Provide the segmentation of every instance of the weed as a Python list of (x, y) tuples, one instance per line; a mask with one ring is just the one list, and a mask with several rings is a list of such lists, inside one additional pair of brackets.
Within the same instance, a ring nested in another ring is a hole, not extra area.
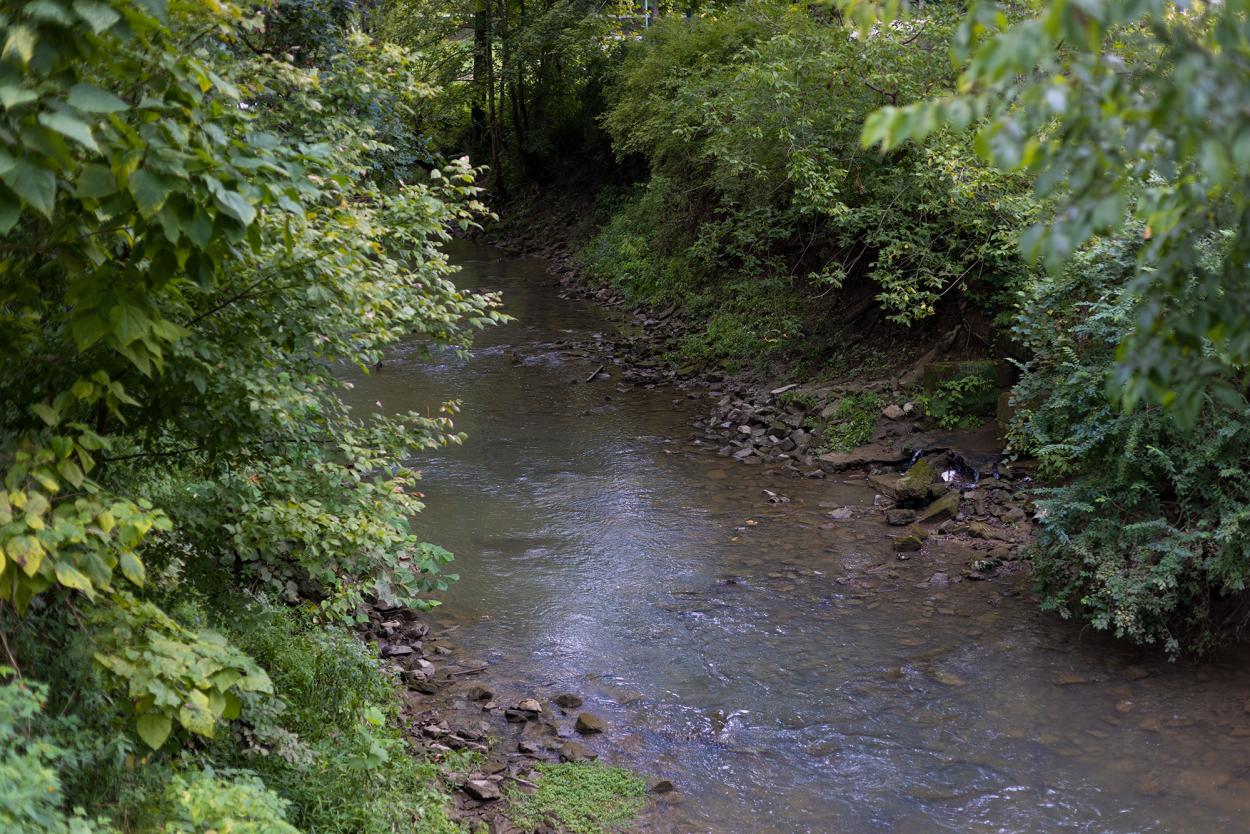
[(534, 828), (544, 824), (553, 824), (573, 834), (599, 834), (620, 828), (631, 821), (644, 806), (645, 784), (641, 777), (629, 770), (592, 763), (563, 763), (538, 765), (538, 790), (529, 795), (514, 787), (508, 789), (512, 820), (522, 827)]

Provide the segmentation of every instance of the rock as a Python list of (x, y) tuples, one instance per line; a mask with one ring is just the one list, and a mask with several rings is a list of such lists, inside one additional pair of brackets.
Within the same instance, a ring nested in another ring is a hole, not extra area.
[(909, 525), (916, 520), (916, 514), (914, 510), (905, 508), (886, 509), (885, 518), (888, 525), (901, 527)]
[(554, 701), (560, 708), (570, 709), (580, 707), (584, 700), (578, 695), (570, 693), (564, 693), (557, 696)]
[(471, 796), (476, 799), (482, 801), (491, 801), (500, 799), (502, 794), (498, 786), (495, 782), (485, 779), (471, 779), (466, 782), (463, 789)]
[(606, 730), (606, 721), (591, 713), (583, 712), (578, 715), (575, 724), (575, 729), (579, 732), (585, 734), (591, 734), (600, 733)]
[(949, 491), (928, 506), (919, 516), (919, 523), (924, 524), (938, 524), (955, 518), (959, 509), (960, 497), (958, 492)]
[(921, 550), (923, 546), (923, 539), (913, 534), (892, 537), (893, 541), (894, 550), (899, 553), (904, 553), (915, 552)]
[(924, 542), (928, 537), (928, 531), (913, 523), (900, 534), (892, 537), (895, 552), (906, 553), (918, 551), (922, 548)]
[(835, 521), (841, 521), (850, 520), (853, 516), (853, 510), (849, 507), (842, 507), (833, 510), (827, 513), (827, 517)]
[(475, 701), (487, 701), (494, 697), (494, 693), (488, 688), (481, 686), (474, 686), (465, 691), (465, 696), (468, 700)]
[(656, 794), (663, 794), (670, 793), (676, 789), (673, 782), (667, 779), (659, 778), (648, 779), (647, 788), (648, 792)]
[(771, 390), (770, 394), (774, 396), (778, 396), (798, 387), (798, 383), (792, 383)]
[(889, 404), (882, 412), (883, 416), (890, 420), (900, 420), (905, 414), (904, 409), (896, 404)]
[(936, 572), (929, 578), (928, 583), (930, 586), (939, 587), (945, 586), (949, 584), (949, 578), (947, 574), (942, 572)]
[(1022, 508), (1014, 507), (1002, 515), (1002, 520), (1007, 523), (1014, 524), (1025, 521), (1027, 517), (1027, 513)]
[(923, 458), (918, 461), (900, 478), (894, 484), (895, 498), (902, 503), (920, 502), (927, 498), (930, 486), (936, 478), (938, 473), (928, 459)]
[(518, 743), (517, 748), (519, 752), (528, 755), (537, 755), (541, 754), (542, 746), (536, 742), (531, 740), (523, 740)]
[(505, 709), (505, 718), (510, 723), (524, 723), (530, 719), (531, 713), (516, 709)]
[(575, 762), (592, 761), (598, 759), (598, 754), (582, 743), (572, 740), (568, 740), (558, 750), (560, 760), (566, 762)]
[(414, 650), (412, 646), (404, 644), (386, 645), (381, 654), (386, 657), (404, 656), (413, 654)]
[(542, 711), (541, 704), (536, 699), (531, 698), (525, 699), (518, 703), (516, 709), (526, 712), (533, 713), (537, 713)]

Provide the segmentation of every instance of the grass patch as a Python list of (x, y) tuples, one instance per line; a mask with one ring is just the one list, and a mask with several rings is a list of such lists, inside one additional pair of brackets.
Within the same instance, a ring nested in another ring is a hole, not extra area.
[(880, 397), (874, 392), (860, 392), (847, 395), (840, 400), (834, 412), (829, 418), (813, 420), (811, 426), (819, 440), (817, 452), (847, 451), (866, 444), (871, 438), (876, 427), (878, 415), (882, 407)]
[(508, 789), (508, 798), (511, 804), (510, 814), (514, 822), (522, 827), (533, 828), (543, 824), (553, 825), (572, 834), (597, 834), (617, 830), (632, 820), (643, 807), (645, 799), (645, 783), (641, 777), (627, 769), (591, 763), (540, 764), (536, 769), (538, 789), (530, 795), (513, 786)]

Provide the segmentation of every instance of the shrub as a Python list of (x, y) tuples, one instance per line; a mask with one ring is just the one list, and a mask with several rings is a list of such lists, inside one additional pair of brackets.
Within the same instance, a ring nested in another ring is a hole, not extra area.
[[(1098, 628), (1138, 642), (1161, 645), (1169, 654), (1205, 651), (1215, 645), (1222, 626), (1241, 624), (1232, 597), (1244, 591), (1250, 572), (1250, 409), (1242, 398), (1205, 398), (1197, 431), (1186, 430), (1173, 416), (1153, 404), (1122, 410), (1115, 372), (1116, 348), (1138, 319), (1138, 300), (1125, 291), (1135, 268), (1139, 235), (1104, 240), (1080, 255), (1063, 275), (1039, 281), (1021, 296), (1019, 335), (1033, 356), (1013, 394), (1012, 449), (1039, 457), (1042, 474), (1062, 483), (1041, 492), (1037, 540), (1029, 551), (1045, 607), (1086, 619)], [(1208, 258), (1218, 259), (1222, 242), (1213, 238), (1205, 243)]]

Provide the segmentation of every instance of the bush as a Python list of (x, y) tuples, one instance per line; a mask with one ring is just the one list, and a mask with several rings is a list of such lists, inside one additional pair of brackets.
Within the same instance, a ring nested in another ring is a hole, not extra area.
[[(1115, 372), (1116, 348), (1136, 323), (1138, 301), (1125, 291), (1134, 272), (1140, 235), (1104, 240), (1080, 255), (1062, 276), (1040, 280), (1021, 296), (1019, 335), (1032, 355), (1013, 394), (1012, 449), (1039, 457), (1042, 474), (1062, 484), (1042, 491), (1037, 539), (1029, 551), (1045, 607), (1086, 619), (1098, 628), (1138, 642), (1162, 645), (1170, 655), (1208, 650), (1217, 643), (1222, 626), (1239, 625), (1235, 603), (1250, 578), (1250, 409), (1242, 398), (1205, 399), (1197, 431), (1187, 430), (1158, 405), (1122, 411)], [(1220, 240), (1206, 241), (1207, 258), (1220, 258)]]

